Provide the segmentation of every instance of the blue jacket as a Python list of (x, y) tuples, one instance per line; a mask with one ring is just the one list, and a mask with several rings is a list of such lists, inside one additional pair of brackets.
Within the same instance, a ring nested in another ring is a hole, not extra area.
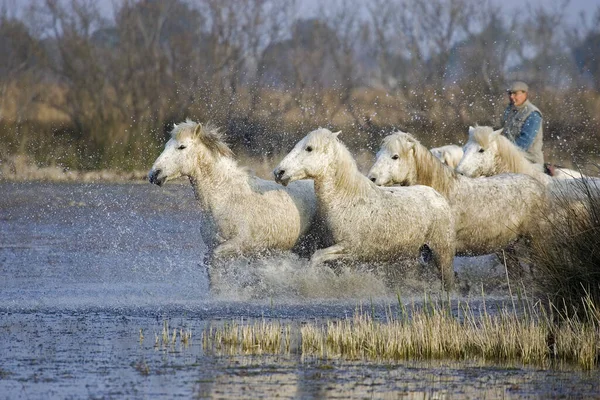
[(528, 116), (523, 125), (521, 130), (521, 134), (515, 139), (515, 144), (526, 152), (530, 148), (536, 135), (539, 130), (542, 123), (542, 117), (539, 112), (535, 111)]

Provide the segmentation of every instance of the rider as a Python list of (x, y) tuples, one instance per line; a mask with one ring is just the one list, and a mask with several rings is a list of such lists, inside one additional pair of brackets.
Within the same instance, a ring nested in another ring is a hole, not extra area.
[(529, 160), (535, 163), (544, 164), (544, 159), (542, 151), (543, 137), (543, 121), (541, 111), (528, 100), (528, 85), (521, 81), (515, 81), (507, 91), (510, 99), (510, 103), (504, 112), (502, 120), (503, 128), (502, 134), (526, 152)]

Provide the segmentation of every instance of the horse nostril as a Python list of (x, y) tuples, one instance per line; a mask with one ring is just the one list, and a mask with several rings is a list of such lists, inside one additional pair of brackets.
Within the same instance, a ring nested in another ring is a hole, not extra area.
[(281, 179), (285, 173), (285, 170), (281, 169), (275, 171), (275, 178), (277, 179)]
[(150, 183), (154, 183), (156, 182), (158, 177), (162, 170), (158, 169), (157, 170), (151, 171), (149, 175), (149, 181)]

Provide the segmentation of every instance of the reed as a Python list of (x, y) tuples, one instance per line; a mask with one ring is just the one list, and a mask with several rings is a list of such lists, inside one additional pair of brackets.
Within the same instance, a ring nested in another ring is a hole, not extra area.
[[(596, 180), (585, 179), (578, 181), (580, 192), (586, 194), (584, 201), (576, 206), (570, 205), (568, 194), (557, 193), (554, 205), (555, 209), (545, 210), (540, 219), (547, 225), (545, 233), (534, 236), (531, 246), (530, 262), (534, 265), (533, 278), (540, 298), (546, 298), (557, 307), (560, 313), (567, 314), (577, 313), (581, 318), (591, 317), (597, 320), (597, 314), (588, 312), (597, 310), (600, 305), (600, 199), (594, 195), (600, 189)], [(593, 309), (590, 303), (594, 303)]]
[(561, 315), (557, 318), (538, 302), (534, 304), (524, 299), (519, 306), (515, 304), (489, 312), (485, 304), (475, 309), (467, 302), (456, 302), (450, 308), (450, 302), (427, 301), (422, 305), (401, 306), (396, 315), (388, 308), (384, 320), (376, 319), (372, 313), (358, 308), (353, 317), (341, 320), (330, 320), (323, 323), (310, 323), (300, 327), (299, 332), (292, 331), (292, 326), (264, 320), (253, 323), (228, 323), (219, 328), (212, 327), (204, 333), (204, 348), (215, 348), (228, 353), (258, 354), (267, 353), (276, 354), (289, 353), (289, 346), (282, 346), (281, 337), (289, 338), (298, 333), (302, 341), (300, 347), (302, 356), (314, 356), (322, 358), (366, 359), (375, 361), (424, 360), (441, 359), (470, 360), (531, 365), (546, 368), (559, 363), (574, 364), (585, 370), (597, 369), (600, 356), (600, 316), (592, 301), (588, 299), (585, 303), (592, 318), (581, 319), (577, 316)]
[[(186, 347), (190, 345), (192, 337), (192, 330), (189, 328), (186, 329), (182, 328), (177, 329), (177, 328), (170, 329), (168, 321), (164, 319), (163, 324), (163, 328), (159, 336), (159, 334), (155, 332), (155, 338), (154, 347), (156, 348), (173, 346), (179, 342), (182, 346)], [(144, 339), (143, 332), (140, 328), (140, 343), (142, 343)]]
[(276, 321), (274, 322), (263, 319), (252, 324), (241, 319), (238, 323), (236, 320), (219, 327), (212, 326), (204, 331), (202, 343), (205, 350), (215, 350), (231, 354), (239, 352), (245, 354), (272, 354), (289, 353), (291, 346), (291, 325), (282, 325)]

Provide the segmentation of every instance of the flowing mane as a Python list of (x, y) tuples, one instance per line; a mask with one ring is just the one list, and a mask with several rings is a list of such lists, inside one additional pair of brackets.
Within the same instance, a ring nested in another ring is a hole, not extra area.
[(364, 175), (360, 174), (356, 161), (346, 146), (340, 141), (336, 135), (329, 139), (335, 143), (334, 150), (336, 155), (337, 165), (334, 176), (334, 183), (339, 187), (343, 188), (354, 195), (359, 196), (364, 195), (373, 185), (368, 181)]
[(496, 156), (498, 169), (497, 173), (520, 173), (530, 175), (536, 177), (540, 177), (543, 172), (541, 168), (527, 159), (526, 153), (519, 148), (507, 138), (500, 134), (494, 135), (493, 128), (486, 126), (478, 126), (474, 128), (472, 136), (481, 147), (487, 150), (494, 141), (497, 146), (497, 152)]
[(197, 123), (187, 118), (186, 121), (179, 124), (174, 124), (174, 128), (171, 132), (171, 139), (180, 140), (187, 135), (198, 139), (212, 152), (221, 156), (230, 158), (234, 158), (234, 153), (225, 142), (224, 137), (219, 128), (209, 123), (205, 124)]
[(386, 149), (391, 154), (396, 154), (405, 159), (408, 157), (411, 150), (414, 152), (414, 166), (408, 168), (413, 170), (408, 172), (407, 185), (414, 185), (418, 184), (432, 187), (441, 194), (447, 197), (455, 183), (457, 175), (455, 171), (444, 164), (437, 158), (411, 134), (406, 132), (398, 131), (384, 138), (382, 148)]

